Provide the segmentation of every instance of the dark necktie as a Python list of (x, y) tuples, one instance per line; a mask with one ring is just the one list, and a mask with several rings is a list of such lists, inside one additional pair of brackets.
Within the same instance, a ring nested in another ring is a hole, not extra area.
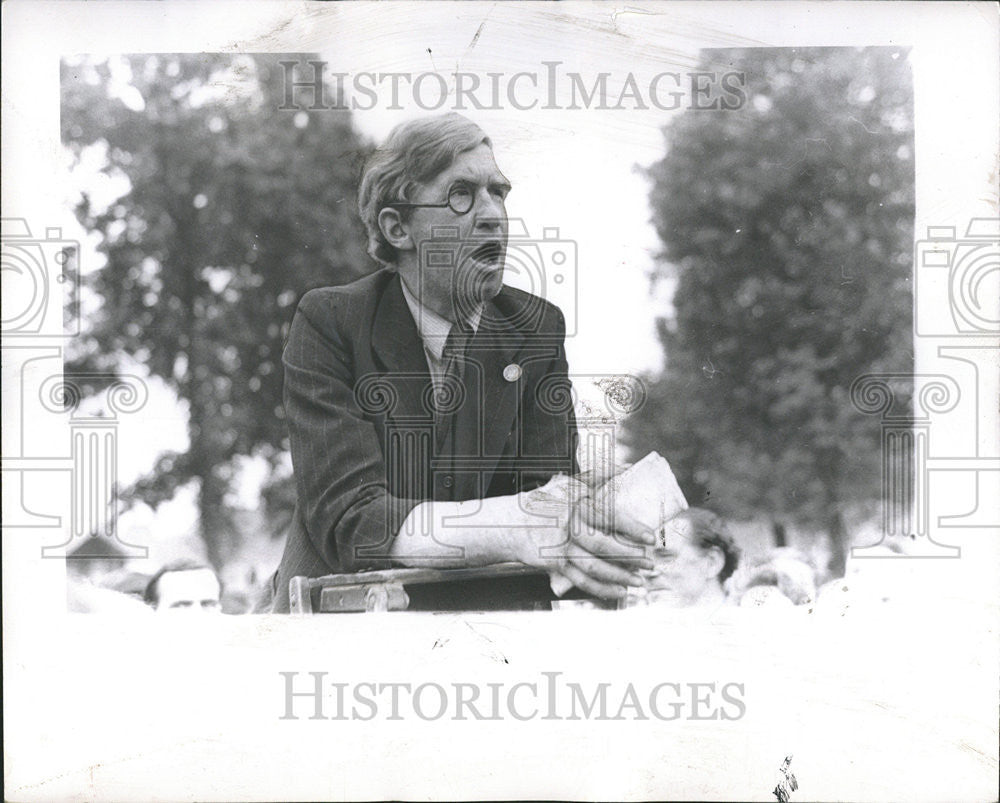
[(461, 407), (466, 395), (466, 390), (463, 384), (465, 370), (466, 350), (473, 333), (471, 329), (466, 326), (455, 324), (451, 329), (445, 343), (442, 354), (445, 359), (445, 371), (435, 392), (435, 415), (438, 432), (438, 442), (441, 443), (450, 424), (449, 419)]
[(452, 326), (443, 349), (443, 355), (446, 359), (446, 376), (454, 372), (460, 379), (464, 372), (464, 364), (467, 347), (474, 331), (466, 325), (457, 324)]

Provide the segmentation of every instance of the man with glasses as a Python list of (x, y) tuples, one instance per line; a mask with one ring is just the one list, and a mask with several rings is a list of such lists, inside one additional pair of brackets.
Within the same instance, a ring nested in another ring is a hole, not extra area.
[[(505, 199), (512, 186), (496, 165), (491, 141), (479, 127), (457, 113), (412, 121), (398, 126), (367, 161), (359, 192), (359, 209), (369, 237), (369, 252), (384, 268), (350, 285), (311, 291), (299, 303), (284, 354), (285, 399), (298, 504), (276, 579), (273, 611), (288, 611), (288, 582), (294, 577), (401, 567), (461, 568), (514, 561), (562, 575), (585, 592), (607, 598), (623, 598), (628, 587), (642, 585), (637, 571), (652, 565), (632, 543), (607, 536), (584, 521), (573, 503), (586, 488), (575, 480), (577, 436), (564, 351), (565, 324), (561, 311), (543, 299), (502, 284), (508, 229)], [(502, 591), (512, 600), (536, 599), (550, 593), (544, 576), (505, 579)]]

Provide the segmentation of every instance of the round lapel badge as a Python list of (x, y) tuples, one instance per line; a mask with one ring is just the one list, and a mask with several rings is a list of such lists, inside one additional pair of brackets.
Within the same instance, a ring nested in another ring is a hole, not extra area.
[(511, 382), (516, 382), (521, 377), (522, 371), (519, 365), (515, 364), (508, 364), (503, 371), (503, 376), (506, 381)]

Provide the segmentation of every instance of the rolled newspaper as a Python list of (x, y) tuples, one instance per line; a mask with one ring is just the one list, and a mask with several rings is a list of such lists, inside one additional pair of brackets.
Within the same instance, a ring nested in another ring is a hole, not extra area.
[[(591, 501), (601, 529), (609, 533), (616, 531), (627, 535), (645, 531), (657, 533), (657, 538), (662, 537), (661, 530), (668, 521), (687, 508), (688, 504), (666, 459), (654, 451), (614, 476), (596, 490)], [(550, 585), (555, 595), (561, 597), (572, 588), (572, 582), (559, 572), (551, 572)]]

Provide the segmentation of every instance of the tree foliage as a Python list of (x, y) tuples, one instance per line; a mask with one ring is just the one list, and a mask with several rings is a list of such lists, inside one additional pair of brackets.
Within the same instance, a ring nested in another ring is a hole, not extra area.
[(200, 524), (212, 561), (221, 565), (234, 541), (227, 501), (237, 456), (262, 455), (276, 465), (287, 448), (287, 430), (283, 419), (281, 353), (284, 335), (299, 297), (309, 288), (348, 282), (373, 269), (357, 214), (355, 188), (365, 149), (345, 109), (309, 111), (306, 96), (298, 110), (278, 110), (284, 100), (285, 78), (278, 55), (135, 55), (112, 61), (69, 60), (62, 65), (62, 131), (64, 143), (77, 158), (96, 145), (105, 152), (105, 172), (128, 177), (128, 192), (105, 208), (97, 208), (85, 194), (76, 212), (85, 228), (99, 234), (106, 265), (89, 276), (88, 287), (101, 302), (67, 369), (115, 369), (128, 354), (168, 383), (188, 407), (188, 451), (161, 456), (154, 471), (131, 488), (130, 497), (157, 504), (192, 479), (198, 480)]
[[(627, 437), (632, 443), (654, 444), (670, 457), (689, 499), (740, 518), (763, 517), (827, 530), (843, 550), (843, 514), (849, 506), (880, 498), (879, 423), (852, 408), (848, 390), (856, 377), (872, 371), (912, 371), (911, 280), (913, 209), (912, 94), (906, 52), (896, 48), (757, 49), (706, 51), (704, 70), (737, 70), (746, 74), (747, 104), (738, 111), (688, 111), (665, 130), (666, 156), (649, 169), (654, 222), (664, 248), (656, 275), (676, 280), (673, 313), (658, 322), (667, 365), (662, 375), (650, 378), (648, 404), (627, 423)], [(844, 560), (835, 548), (834, 563)]]

